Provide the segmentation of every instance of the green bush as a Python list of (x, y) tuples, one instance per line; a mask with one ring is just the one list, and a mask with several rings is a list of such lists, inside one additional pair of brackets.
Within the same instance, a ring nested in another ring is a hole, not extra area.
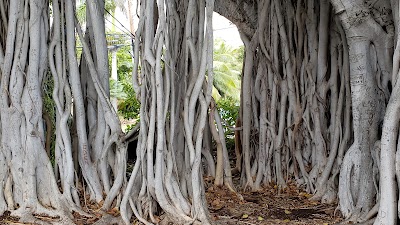
[(140, 107), (140, 103), (137, 99), (135, 95), (135, 93), (131, 84), (127, 82), (121, 82), (122, 87), (123, 91), (126, 95), (126, 98), (125, 98), (120, 101), (119, 102), (118, 107), (118, 111), (121, 116), (125, 119), (138, 119), (139, 117)]
[[(123, 46), (117, 50), (117, 55), (118, 81), (110, 79), (110, 90), (111, 96), (118, 99), (118, 114), (125, 119), (129, 120), (134, 119), (138, 121), (140, 108), (140, 103), (137, 99), (132, 84), (132, 72), (133, 66), (132, 57), (130, 53), (131, 49), (131, 46)], [(109, 58), (110, 72), (111, 70), (111, 54), (109, 54)]]
[(228, 150), (233, 149), (235, 148), (234, 132), (231, 128), (235, 127), (236, 123), (236, 120), (239, 114), (239, 102), (231, 97), (223, 97), (225, 98), (221, 98), (216, 102), (218, 111), (222, 119), (222, 126), (223, 124), (226, 139), (226, 143)]

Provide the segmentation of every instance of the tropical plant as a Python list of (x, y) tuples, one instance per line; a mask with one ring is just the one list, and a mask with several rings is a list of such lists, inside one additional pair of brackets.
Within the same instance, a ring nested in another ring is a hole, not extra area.
[[(117, 60), (118, 82), (110, 78), (110, 91), (111, 97), (114, 97), (118, 99), (118, 114), (125, 119), (139, 119), (139, 114), (140, 104), (137, 98), (132, 85), (132, 71), (133, 67), (131, 50), (131, 46), (123, 46), (117, 50)], [(109, 53), (109, 63), (111, 66), (111, 56)]]
[[(221, 39), (216, 39), (214, 45), (214, 53), (213, 64), (214, 80), (213, 84), (219, 95), (223, 97), (229, 97), (237, 102), (239, 101), (240, 97), (240, 90), (241, 76), (243, 61), (243, 46), (238, 48), (234, 48), (228, 45)], [(218, 98), (216, 92), (214, 92), (213, 98)]]

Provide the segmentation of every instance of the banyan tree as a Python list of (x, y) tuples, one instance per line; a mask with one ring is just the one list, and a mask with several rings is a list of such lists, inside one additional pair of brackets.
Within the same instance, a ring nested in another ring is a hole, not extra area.
[[(86, 24), (79, 23), (76, 16), (76, 2), (68, 0), (0, 0), (0, 140), (0, 215), (7, 211), (24, 222), (38, 222), (33, 215), (43, 214), (56, 218), (57, 223), (70, 225), (74, 213), (90, 216), (81, 203), (87, 200), (101, 204), (102, 211), (117, 209), (121, 217), (104, 216), (100, 222), (129, 224), (135, 218), (146, 224), (158, 223), (160, 218), (178, 224), (211, 224), (205, 198), (203, 175), (212, 175), (216, 186), (225, 186), (234, 193), (239, 189), (258, 190), (272, 182), (284, 189), (290, 180), (313, 195), (313, 199), (330, 203), (338, 200), (340, 210), (347, 221), (390, 225), (396, 223), (399, 215), (398, 198), (400, 167), (398, 136), (400, 113), (400, 85), (397, 81), (400, 69), (399, 30), (399, 1), (392, 0), (138, 0), (139, 23), (135, 35), (132, 82), (140, 107), (140, 123), (137, 128), (138, 143), (133, 171), (126, 177), (127, 145), (132, 133), (124, 134), (110, 99), (108, 56), (104, 20), (104, 1), (86, 0)], [(218, 12), (237, 26), (245, 47), (242, 76), (240, 113), (235, 129), (237, 168), (231, 168), (220, 116), (212, 97), (213, 79), (213, 12)], [(54, 155), (47, 154), (45, 145), (51, 140), (44, 138), (51, 131), (45, 127), (42, 89), (45, 79), (53, 82), (52, 100), (54, 104), (55, 136)], [(234, 186), (232, 179), (232, 170), (241, 172), (240, 186)], [(83, 50), (77, 54), (77, 42)]]

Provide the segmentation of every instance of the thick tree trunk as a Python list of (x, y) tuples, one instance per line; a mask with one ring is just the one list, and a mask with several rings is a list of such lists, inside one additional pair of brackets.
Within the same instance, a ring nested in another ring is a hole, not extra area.
[(379, 74), (383, 71), (388, 71), (392, 66), (385, 62), (385, 57), (379, 58), (378, 54), (387, 51), (392, 41), (390, 35), (376, 22), (362, 2), (356, 2), (344, 1), (338, 2), (332, 1), (335, 3), (336, 13), (338, 13), (344, 27), (349, 48), (350, 72), (350, 80), (352, 97), (354, 136), (354, 142), (344, 159), (339, 180), (339, 196), (342, 213), (353, 220), (363, 219), (373, 207), (375, 200), (375, 192), (373, 176), (373, 162), (371, 154), (374, 150), (374, 144), (379, 138), (379, 125), (383, 119), (382, 116), (385, 109), (385, 104), (384, 91), (380, 84), (381, 80), (381, 76), (387, 76), (387, 73)]
[(8, 10), (8, 21), (6, 42), (1, 69), (1, 134), (2, 164), (0, 172), (1, 185), (0, 210), (1, 215), (6, 209), (11, 210), (13, 215), (21, 217), (21, 221), (31, 222), (32, 213), (56, 215), (55, 210), (44, 208), (50, 205), (54, 209), (61, 209), (62, 200), (56, 183), (50, 162), (44, 147), (44, 132), (42, 114), (41, 82), (47, 69), (47, 61), (48, 17), (45, 13), (48, 8), (44, 1), (33, 0), (29, 1), (11, 1)]

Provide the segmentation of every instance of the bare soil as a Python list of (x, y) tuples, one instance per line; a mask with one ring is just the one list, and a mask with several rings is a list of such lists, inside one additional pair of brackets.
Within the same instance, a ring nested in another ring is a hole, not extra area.
[(342, 220), (340, 212), (336, 209), (338, 204), (323, 204), (309, 200), (311, 195), (302, 191), (301, 189), (297, 188), (295, 184), (289, 183), (288, 187), (280, 191), (276, 185), (271, 185), (256, 192), (246, 191), (240, 191), (236, 194), (225, 188), (217, 188), (213, 186), (208, 187), (206, 194), (210, 212), (215, 224), (220, 225), (229, 225), (244, 224), (248, 225), (257, 224), (269, 225), (282, 224), (311, 225), (318, 224), (322, 225), (335, 224)]

